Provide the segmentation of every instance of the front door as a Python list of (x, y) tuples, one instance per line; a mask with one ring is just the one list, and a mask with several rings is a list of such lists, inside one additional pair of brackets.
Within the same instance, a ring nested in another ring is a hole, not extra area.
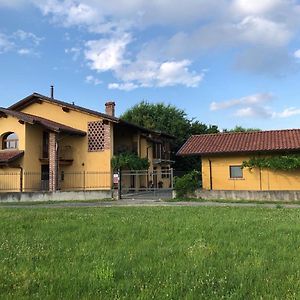
[(46, 165), (41, 165), (41, 190), (49, 190), (49, 166), (48, 164)]

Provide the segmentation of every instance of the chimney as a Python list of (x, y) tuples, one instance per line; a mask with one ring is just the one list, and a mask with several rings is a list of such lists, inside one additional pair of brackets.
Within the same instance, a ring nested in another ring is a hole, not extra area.
[(110, 102), (106, 102), (105, 105), (105, 112), (106, 114), (114, 117), (115, 115), (115, 102), (111, 101)]
[(54, 87), (52, 84), (50, 87), (51, 92), (50, 95), (51, 93), (51, 98), (54, 99)]

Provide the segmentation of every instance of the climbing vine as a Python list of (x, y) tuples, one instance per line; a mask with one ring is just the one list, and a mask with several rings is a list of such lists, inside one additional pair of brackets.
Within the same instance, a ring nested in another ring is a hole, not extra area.
[(293, 170), (300, 168), (300, 155), (298, 154), (288, 154), (286, 155), (282, 155), (267, 157), (253, 157), (248, 160), (249, 161), (244, 161), (242, 165), (243, 168), (250, 168), (250, 169), (254, 168), (278, 170), (282, 170), (286, 171)]

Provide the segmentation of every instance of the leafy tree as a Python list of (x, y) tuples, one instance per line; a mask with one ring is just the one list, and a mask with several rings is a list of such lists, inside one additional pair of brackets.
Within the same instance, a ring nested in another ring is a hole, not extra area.
[(140, 102), (142, 103), (137, 104), (125, 112), (121, 117), (122, 119), (147, 128), (152, 130), (156, 130), (173, 135), (176, 139), (171, 142), (172, 159), (176, 161), (175, 165), (175, 169), (180, 170), (187, 170), (200, 169), (200, 159), (193, 157), (176, 157), (175, 154), (184, 143), (190, 136), (195, 134), (214, 133), (219, 132), (218, 127), (214, 125), (207, 125), (193, 119), (189, 119), (185, 111), (169, 104), (169, 105), (162, 103), (153, 104), (145, 101)]
[(237, 126), (239, 125), (236, 126), (232, 129), (229, 130), (225, 129), (224, 132), (252, 132), (261, 131), (261, 129), (255, 128), (245, 128), (241, 126)]
[(120, 154), (113, 157), (111, 161), (112, 167), (114, 170), (121, 169), (137, 170), (141, 170), (148, 169), (149, 167), (149, 162), (147, 158), (141, 158), (136, 155), (137, 154), (124, 152)]

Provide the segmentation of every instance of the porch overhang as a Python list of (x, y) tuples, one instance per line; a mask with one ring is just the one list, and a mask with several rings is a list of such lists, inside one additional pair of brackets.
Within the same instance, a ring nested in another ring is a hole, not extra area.
[(24, 151), (14, 150), (0, 150), (0, 166), (8, 166), (8, 165), (24, 155)]

